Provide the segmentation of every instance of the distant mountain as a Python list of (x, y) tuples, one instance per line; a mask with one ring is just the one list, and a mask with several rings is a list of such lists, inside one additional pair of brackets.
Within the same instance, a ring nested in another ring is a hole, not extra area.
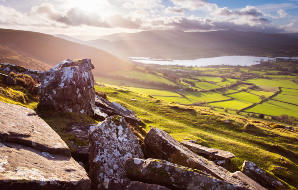
[(62, 34), (58, 34), (53, 36), (66, 40), (77, 43), (84, 44), (87, 42), (80, 40), (76, 38), (71, 37), (67, 35)]
[(136, 56), (160, 58), (185, 59), (189, 59), (203, 57), (209, 57), (229, 55), (243, 55), (266, 56), (298, 56), (298, 34), (278, 34), (254, 32), (226, 31), (200, 32), (188, 32), (168, 30), (169, 31), (145, 31), (137, 33), (123, 33), (106, 36), (104, 36), (97, 40), (89, 41), (91, 45), (122, 57)]
[[(0, 45), (16, 52), (20, 54), (45, 63), (51, 66), (55, 65), (66, 59), (70, 59), (91, 58), (94, 65), (95, 65), (95, 69), (93, 72), (95, 75), (110, 72), (121, 69), (123, 70), (131, 68), (131, 63), (123, 60), (111, 54), (93, 47), (72, 42), (59, 38), (49, 35), (40, 33), (24, 31), (12, 30), (4, 29), (0, 29)], [(32, 64), (36, 64), (33, 61)]]

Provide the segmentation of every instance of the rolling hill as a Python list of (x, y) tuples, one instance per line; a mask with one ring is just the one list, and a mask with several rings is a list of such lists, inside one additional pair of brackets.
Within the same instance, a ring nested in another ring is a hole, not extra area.
[(123, 33), (106, 36), (104, 36), (97, 40), (89, 41), (88, 43), (96, 47), (126, 58), (132, 56), (178, 59), (190, 59), (204, 57), (209, 57), (231, 55), (242, 55), (265, 56), (298, 56), (298, 34), (287, 34), (251, 32), (229, 31), (197, 32), (188, 32), (168, 30), (169, 31), (145, 31), (137, 33)]
[(9, 63), (35, 70), (42, 70), (40, 71), (48, 70), (50, 67), (50, 65), (27, 56), (25, 56), (20, 53), (10, 49), (9, 48), (4, 46), (0, 46), (0, 63)]
[[(16, 52), (21, 55), (47, 64), (51, 66), (55, 65), (59, 63), (63, 60), (68, 59), (91, 58), (93, 63), (95, 66), (94, 74), (97, 75), (104, 73), (111, 72), (115, 70), (128, 70), (132, 64), (130, 63), (99, 49), (76, 43), (65, 40), (49, 35), (40, 33), (24, 31), (13, 30), (5, 29), (0, 29), (0, 45), (6, 49)], [(9, 63), (15, 63), (13, 60)], [(36, 63), (32, 62), (32, 66)]]

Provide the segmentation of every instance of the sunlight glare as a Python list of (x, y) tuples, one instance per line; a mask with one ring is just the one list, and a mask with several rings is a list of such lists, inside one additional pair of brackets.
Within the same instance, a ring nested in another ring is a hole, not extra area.
[(107, 0), (73, 0), (69, 2), (70, 6), (75, 7), (87, 12), (92, 13), (97, 13), (101, 15), (102, 16), (107, 16), (111, 14), (111, 12), (109, 8), (109, 4)]

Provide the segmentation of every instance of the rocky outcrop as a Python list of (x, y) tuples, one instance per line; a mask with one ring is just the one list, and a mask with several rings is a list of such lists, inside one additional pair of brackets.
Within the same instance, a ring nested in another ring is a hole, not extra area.
[(61, 63), (48, 71), (44, 72), (41, 77), (40, 96), (40, 101), (38, 107), (40, 110), (47, 109), (60, 112), (71, 112), (80, 113), (92, 116), (94, 115), (95, 97), (94, 83), (94, 79), (91, 71), (94, 67), (90, 59), (85, 59), (76, 61), (68, 60)]
[(132, 131), (123, 117), (117, 116), (108, 117), (108, 118), (100, 124), (96, 126), (90, 127), (89, 152), (89, 166), (90, 164), (89, 174), (94, 184), (97, 189), (118, 189), (120, 190), (125, 188), (128, 184), (130, 180), (127, 178), (125, 170), (124, 165), (127, 159), (132, 158), (143, 158), (143, 154), (137, 138)]
[(195, 190), (206, 189), (211, 190), (220, 189), (224, 190), (233, 189), (246, 189), (245, 187), (233, 184), (228, 183), (224, 181), (217, 179), (209, 175), (205, 172), (188, 168), (171, 163), (166, 161), (150, 159), (145, 160), (136, 158), (130, 159), (126, 162), (126, 168), (128, 175), (131, 179), (137, 180), (145, 182), (158, 184), (166, 186), (169, 188), (177, 190)]
[(81, 190), (90, 188), (90, 181), (85, 171), (74, 159), (70, 157), (70, 150), (64, 142), (43, 120), (39, 118), (33, 110), (15, 105), (0, 102), (0, 160), (0, 189), (12, 190), (25, 189), (47, 189), (51, 190), (58, 189), (76, 189)]
[(127, 190), (171, 190), (167, 188), (166, 187), (154, 184), (150, 184), (137, 181), (134, 181), (130, 182), (128, 186), (124, 189)]
[(136, 117), (135, 113), (133, 111), (129, 110), (126, 108), (115, 102), (111, 102), (104, 98), (100, 96), (96, 95), (95, 104), (97, 106), (95, 109), (95, 113), (98, 117), (102, 118), (106, 118), (106, 117), (115, 115), (119, 115), (125, 118), (127, 122), (128, 122), (133, 125), (137, 126), (138, 125), (144, 125), (144, 123)]
[(232, 158), (236, 157), (235, 156), (234, 154), (230, 152), (217, 149), (211, 148), (206, 147), (199, 144), (195, 141), (184, 141), (180, 143), (185, 146), (197, 154), (215, 162), (216, 164), (224, 167), (228, 167)]
[(242, 166), (242, 172), (257, 182), (264, 187), (268, 188), (269, 189), (285, 189), (287, 188), (285, 184), (284, 184), (275, 177), (267, 172), (258, 167), (255, 163), (248, 161), (244, 161), (243, 165)]
[(9, 75), (11, 73), (22, 74), (26, 74), (30, 76), (34, 79), (38, 81), (39, 81), (41, 73), (42, 73), (41, 71), (33, 70), (20, 66), (14, 65), (15, 64), (4, 63), (0, 63), (0, 72), (4, 74)]
[(177, 164), (196, 169), (201, 170), (216, 178), (220, 180), (226, 181), (227, 183), (236, 184), (243, 184), (241, 181), (231, 177), (231, 173), (225, 169), (202, 157), (194, 153), (174, 139), (170, 135), (163, 131), (155, 128), (152, 128), (146, 136), (144, 141), (146, 145), (154, 154), (156, 158), (166, 160)]

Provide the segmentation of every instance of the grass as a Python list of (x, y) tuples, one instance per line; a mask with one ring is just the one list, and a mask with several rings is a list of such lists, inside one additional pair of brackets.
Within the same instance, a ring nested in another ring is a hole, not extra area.
[(143, 72), (137, 71), (131, 70), (133, 71), (116, 71), (109, 75), (111, 76), (122, 77), (127, 79), (131, 79), (142, 82), (157, 83), (164, 84), (168, 85), (175, 86), (176, 84), (169, 80), (157, 74), (152, 74), (147, 72)]
[(194, 103), (206, 102), (206, 103), (210, 102), (219, 101), (228, 100), (229, 98), (219, 93), (211, 92), (206, 93), (192, 92), (183, 92), (184, 95)]
[(146, 95), (158, 96), (173, 97), (181, 97), (180, 95), (175, 92), (168, 91), (166, 90), (150, 89), (142, 88), (128, 87), (124, 87), (124, 88), (133, 92), (140, 93)]
[(261, 98), (259, 96), (252, 94), (251, 94), (247, 92), (241, 92), (237, 93), (229, 95), (229, 97), (231, 97), (242, 102), (252, 103), (256, 103), (261, 101)]
[(272, 100), (271, 100), (258, 105), (257, 105), (251, 109), (245, 110), (249, 112), (261, 113), (274, 116), (278, 116), (286, 114), (287, 115), (291, 116), (298, 117), (298, 107), (294, 105), (289, 104), (276, 101)]
[[(296, 164), (298, 161), (298, 138), (297, 134), (285, 131), (280, 131), (277, 129), (269, 129), (262, 127), (271, 124), (264, 121), (258, 122), (255, 130), (245, 130), (243, 125), (247, 122), (254, 122), (240, 116), (231, 115), (224, 113), (213, 112), (210, 108), (202, 107), (183, 106), (175, 105), (179, 107), (173, 108), (171, 107), (176, 104), (170, 104), (166, 102), (157, 102), (155, 98), (129, 91), (125, 91), (115, 88), (100, 86), (96, 86), (96, 90), (107, 93), (108, 97), (111, 101), (115, 101), (134, 111), (138, 117), (146, 123), (145, 130), (149, 132), (151, 126), (164, 130), (170, 134), (179, 141), (186, 139), (196, 140), (205, 146), (217, 148), (233, 152), (237, 157), (232, 159), (233, 171), (238, 169), (245, 160), (249, 160), (254, 162), (261, 167), (273, 173), (294, 186), (298, 185), (296, 178), (298, 174), (298, 168)], [(231, 118), (234, 122), (227, 124), (224, 121)], [(287, 172), (283, 172), (275, 168), (285, 168)], [(187, 108), (187, 112), (182, 108)], [(282, 156), (283, 160), (280, 159)]]
[(252, 80), (247, 80), (246, 82), (255, 84), (256, 85), (260, 87), (269, 88), (278, 88), (276, 87), (291, 88), (298, 89), (298, 84), (294, 83), (292, 80), (276, 79), (250, 79)]
[(217, 83), (222, 81), (222, 78), (221, 77), (217, 77), (205, 76), (200, 76), (196, 77), (196, 78), (202, 81), (214, 82)]
[[(273, 100), (277, 100), (285, 102), (292, 103), (298, 105), (298, 98), (297, 93), (298, 95), (298, 90), (293, 89), (289, 89), (283, 88), (282, 91), (282, 93), (273, 98)], [(297, 110), (298, 112), (298, 108), (297, 106)]]
[(219, 107), (225, 108), (229, 109), (238, 110), (245, 108), (251, 105), (252, 104), (248, 102), (244, 102), (237, 100), (229, 100), (231, 101), (226, 101), (214, 103), (210, 103), (209, 105)]
[(259, 95), (257, 96), (269, 97), (273, 95), (275, 93), (272, 91), (268, 91), (254, 90), (249, 90), (248, 92), (252, 94)]
[(19, 105), (25, 107), (27, 107), (31, 109), (36, 109), (37, 105), (37, 100), (32, 97), (27, 91), (27, 90), (22, 87), (18, 86), (8, 87), (0, 86), (0, 101), (7, 103)]

